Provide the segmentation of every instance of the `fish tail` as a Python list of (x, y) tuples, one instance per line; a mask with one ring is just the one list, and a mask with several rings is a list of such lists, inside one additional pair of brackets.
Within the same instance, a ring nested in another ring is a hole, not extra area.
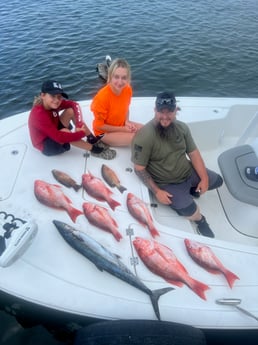
[(124, 187), (125, 186), (120, 185), (116, 187), (119, 189), (118, 190), (122, 193), (128, 189)]
[(82, 184), (78, 185), (80, 184), (75, 184), (73, 187), (73, 189), (77, 192), (82, 186)]
[(123, 238), (120, 232), (118, 231), (114, 231), (113, 234), (115, 238), (118, 242)]
[(68, 211), (70, 217), (75, 224), (77, 217), (83, 214), (83, 212), (82, 211), (77, 209), (73, 207), (71, 207)]
[(151, 228), (150, 226), (150, 230), (149, 228), (151, 234), (154, 239), (155, 237), (156, 236), (160, 236), (160, 235), (157, 229), (153, 226)]
[(232, 272), (228, 270), (224, 272), (224, 274), (230, 287), (231, 288), (232, 288), (235, 281), (236, 280), (240, 278)]
[(169, 288), (164, 288), (151, 291), (150, 297), (153, 308), (156, 316), (159, 321), (161, 320), (160, 317), (160, 313), (159, 308), (158, 301), (160, 297), (161, 296), (166, 293), (175, 289), (171, 287), (167, 287)]
[(191, 279), (189, 286), (188, 284), (187, 284), (198, 296), (204, 300), (206, 300), (205, 291), (211, 288), (207, 285), (201, 282), (194, 279)]
[(108, 203), (112, 210), (114, 211), (116, 207), (122, 205), (120, 203), (113, 199), (111, 199)]

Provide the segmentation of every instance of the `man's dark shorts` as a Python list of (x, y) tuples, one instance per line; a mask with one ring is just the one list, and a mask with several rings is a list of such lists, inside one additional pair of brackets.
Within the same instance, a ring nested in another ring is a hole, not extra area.
[[(177, 184), (169, 184), (160, 188), (168, 192), (173, 195), (172, 199), (172, 203), (170, 207), (175, 210), (178, 214), (183, 216), (188, 217), (192, 216), (197, 210), (197, 206), (193, 199), (193, 197), (190, 193), (190, 189), (197, 186), (200, 181), (199, 177), (194, 168), (190, 177), (185, 181), (181, 183)], [(211, 170), (207, 169), (207, 173), (209, 178), (209, 185), (208, 190), (216, 189), (222, 185), (223, 181), (222, 177), (218, 174)]]
[[(57, 142), (50, 138), (46, 138), (43, 143), (43, 149), (42, 153), (47, 156), (52, 156), (64, 153), (65, 152), (70, 150), (70, 144), (68, 143), (61, 144)], [(65, 128), (61, 122), (62, 121), (59, 121), (58, 128), (59, 130), (63, 128)]]

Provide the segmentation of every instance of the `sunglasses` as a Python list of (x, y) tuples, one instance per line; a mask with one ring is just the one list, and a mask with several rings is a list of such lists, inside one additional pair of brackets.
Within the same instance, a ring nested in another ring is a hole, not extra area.
[(171, 98), (161, 98), (163, 99), (158, 99), (156, 103), (158, 105), (170, 105), (175, 106), (176, 104), (175, 100)]

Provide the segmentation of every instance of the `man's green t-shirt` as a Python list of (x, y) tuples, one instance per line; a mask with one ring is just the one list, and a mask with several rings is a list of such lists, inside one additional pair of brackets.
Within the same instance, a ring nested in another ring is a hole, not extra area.
[(161, 137), (155, 128), (155, 120), (153, 119), (138, 131), (133, 140), (132, 145), (132, 156), (131, 158), (133, 163), (144, 166), (155, 182), (160, 186), (172, 183), (180, 183), (187, 179), (191, 175), (192, 166), (187, 155), (197, 148), (191, 134), (190, 130), (186, 124), (177, 120), (173, 121), (174, 127), (173, 129), (174, 133), (171, 138), (167, 139)]

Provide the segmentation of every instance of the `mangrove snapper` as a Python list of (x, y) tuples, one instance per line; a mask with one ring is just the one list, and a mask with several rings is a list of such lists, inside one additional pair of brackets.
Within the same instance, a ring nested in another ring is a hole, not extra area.
[(77, 230), (65, 223), (56, 220), (52, 221), (62, 236), (68, 243), (72, 247), (79, 252), (88, 259), (101, 271), (105, 271), (129, 284), (134, 287), (149, 295), (155, 314), (160, 321), (160, 315), (158, 303), (158, 300), (160, 296), (174, 289), (170, 287), (151, 291), (147, 286), (143, 284), (141, 280), (131, 272), (127, 266), (123, 264), (121, 260), (119, 260), (118, 256), (112, 253), (107, 249), (99, 243), (89, 236), (82, 232)]
[(65, 186), (69, 188), (71, 188), (71, 187), (76, 191), (78, 191), (81, 187), (81, 185), (77, 184), (75, 180), (74, 180), (67, 174), (61, 171), (54, 169), (53, 168), (52, 173), (56, 180)]
[(103, 179), (106, 181), (109, 186), (114, 187), (116, 187), (122, 194), (126, 189), (126, 188), (120, 184), (120, 181), (114, 171), (106, 165), (104, 163), (101, 168), (101, 171)]
[(59, 209), (63, 209), (66, 210), (73, 222), (75, 222), (78, 216), (83, 214), (83, 212), (77, 209), (73, 206), (71, 201), (62, 191), (62, 190), (61, 186), (53, 184), (50, 184), (44, 181), (40, 180), (35, 180), (34, 185), (34, 193), (36, 197), (39, 201), (47, 206)]

